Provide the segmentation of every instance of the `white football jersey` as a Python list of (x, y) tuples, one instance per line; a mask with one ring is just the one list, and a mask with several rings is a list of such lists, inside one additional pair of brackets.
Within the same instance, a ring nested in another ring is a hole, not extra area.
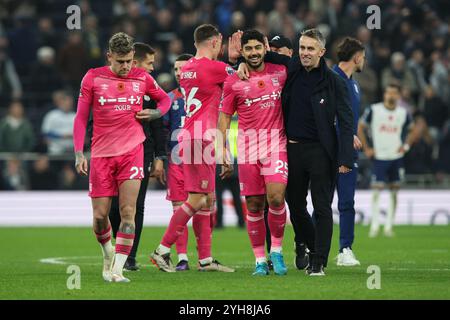
[(368, 126), (369, 126), (375, 154), (375, 159), (380, 160), (395, 160), (400, 158), (404, 155), (398, 152), (399, 148), (403, 145), (412, 122), (411, 118), (406, 109), (397, 106), (394, 110), (390, 110), (383, 105), (385, 104), (381, 102), (372, 105), (367, 109), (362, 117), (362, 121)]

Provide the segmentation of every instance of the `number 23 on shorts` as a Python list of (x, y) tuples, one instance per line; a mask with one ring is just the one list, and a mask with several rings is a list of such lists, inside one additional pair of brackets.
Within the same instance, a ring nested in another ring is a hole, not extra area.
[(144, 178), (144, 174), (143, 167), (141, 167), (133, 166), (130, 170), (132, 173), (129, 178), (130, 180), (135, 179), (139, 175), (138, 179), (139, 178)]

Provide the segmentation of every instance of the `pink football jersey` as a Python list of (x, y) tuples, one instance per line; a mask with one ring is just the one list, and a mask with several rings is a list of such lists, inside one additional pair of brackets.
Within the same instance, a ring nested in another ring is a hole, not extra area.
[(229, 74), (234, 73), (234, 70), (228, 65), (223, 62), (211, 60), (205, 57), (198, 59), (194, 57), (189, 60), (183, 67), (180, 79), (180, 87), (185, 99), (185, 105), (186, 115), (183, 128), (184, 128), (183, 139), (198, 139), (213, 140), (209, 135), (204, 135), (207, 130), (211, 129), (215, 130), (217, 128), (218, 114), (218, 110), (222, 94), (222, 89), (223, 83)]
[(259, 72), (251, 71), (249, 80), (242, 80), (235, 74), (228, 77), (224, 85), (223, 100), (219, 110), (227, 114), (231, 115), (237, 112), (239, 124), (238, 141), (239, 157), (240, 163), (242, 158), (242, 152), (245, 152), (246, 159), (264, 158), (268, 152), (285, 152), (287, 142), (284, 125), (281, 101), (281, 93), (286, 81), (287, 75), (286, 67), (281, 65), (266, 63), (263, 71)]
[(111, 71), (109, 66), (88, 70), (82, 81), (74, 127), (74, 146), (75, 152), (83, 150), (86, 126), (91, 106), (93, 113), (93, 132), (91, 152), (93, 157), (108, 157), (121, 155), (126, 153), (145, 140), (145, 135), (140, 121), (135, 118), (135, 113), (142, 110), (144, 95), (148, 95), (157, 102), (162, 114), (166, 113), (170, 106), (170, 98), (158, 85), (154, 79), (142, 68), (132, 68), (127, 77), (120, 77)]

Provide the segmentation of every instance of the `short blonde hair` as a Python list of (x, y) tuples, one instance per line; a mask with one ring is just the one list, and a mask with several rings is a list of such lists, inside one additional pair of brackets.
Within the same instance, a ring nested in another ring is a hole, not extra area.
[(125, 55), (134, 50), (134, 39), (130, 36), (123, 32), (120, 32), (115, 34), (110, 38), (109, 43), (109, 52), (112, 53), (116, 53), (120, 55)]

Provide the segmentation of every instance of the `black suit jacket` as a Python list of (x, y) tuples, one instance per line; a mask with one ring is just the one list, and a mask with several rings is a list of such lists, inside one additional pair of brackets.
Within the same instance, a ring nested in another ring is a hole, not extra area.
[[(343, 165), (349, 168), (353, 168), (354, 159), (353, 140), (353, 115), (346, 85), (343, 79), (336, 73), (327, 66), (323, 58), (320, 60), (321, 75), (320, 79), (312, 93), (311, 100), (315, 120), (319, 136), (319, 140), (327, 152), (334, 165), (339, 166)], [(283, 64), (287, 67), (288, 74), (286, 83), (282, 93), (282, 104), (286, 129), (290, 120), (289, 114), (291, 106), (290, 101), (291, 97), (297, 93), (293, 88), (293, 83), (300, 74), (303, 67), (298, 56), (292, 58), (272, 52), (268, 52), (266, 56), (265, 61), (270, 63)], [(336, 129), (336, 118), (339, 122), (339, 137)]]

